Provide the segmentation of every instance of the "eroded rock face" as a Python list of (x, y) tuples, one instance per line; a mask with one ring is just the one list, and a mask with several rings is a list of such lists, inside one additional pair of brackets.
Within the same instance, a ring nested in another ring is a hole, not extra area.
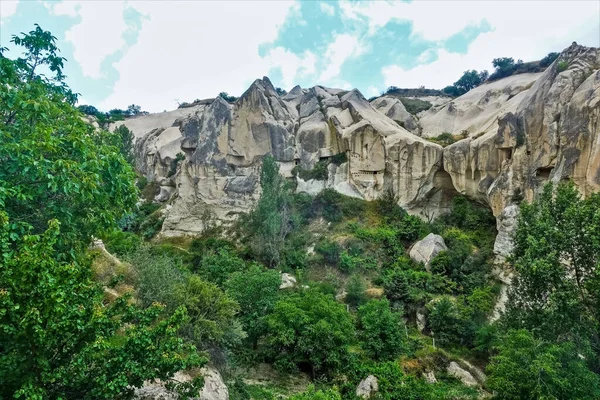
[[(326, 161), (335, 155), (346, 154), (346, 162), (329, 163), (327, 180), (305, 182), (298, 178), (298, 190), (314, 194), (326, 188), (332, 188), (344, 194), (369, 200), (375, 199), (389, 187), (399, 194), (401, 204), (408, 208), (418, 207), (441, 190), (442, 182), (436, 174), (442, 165), (442, 148), (413, 134), (373, 107), (358, 90), (345, 91), (317, 86), (310, 89), (295, 88), (283, 97), (278, 95), (268, 78), (258, 80), (232, 105), (218, 97), (209, 104), (200, 104), (164, 115), (159, 119), (154, 117), (146, 124), (142, 123), (144, 116), (123, 122), (136, 134), (137, 168), (149, 178), (160, 182), (169, 177), (173, 185), (162, 187), (158, 200), (171, 196), (172, 206), (166, 216), (162, 235), (196, 234), (202, 230), (202, 217), (209, 209), (221, 221), (232, 220), (238, 213), (248, 211), (259, 196), (260, 161), (265, 154), (272, 154), (279, 163), (281, 174), (291, 177), (294, 166), (310, 169), (319, 161)], [(177, 164), (178, 152), (185, 154), (185, 159)]]
[[(162, 235), (196, 234), (202, 230), (202, 217), (208, 210), (221, 221), (227, 221), (250, 209), (259, 196), (260, 161), (265, 154), (272, 154), (279, 163), (281, 173), (291, 178), (293, 167), (311, 168), (319, 161), (344, 153), (347, 161), (329, 164), (327, 180), (298, 181), (298, 190), (314, 194), (327, 187), (351, 196), (372, 200), (391, 188), (397, 196), (399, 204), (410, 212), (430, 218), (448, 209), (452, 197), (459, 193), (490, 207), (499, 221), (499, 241), (496, 247), (497, 254), (504, 255), (510, 251), (509, 237), (513, 206), (524, 200), (532, 200), (546, 182), (572, 179), (583, 195), (600, 190), (600, 50), (572, 44), (544, 73), (515, 75), (477, 88), (449, 102), (440, 102), (417, 118), (406, 114), (401, 102), (384, 96), (369, 103), (358, 90), (348, 91), (317, 86), (309, 89), (296, 87), (284, 96), (279, 96), (268, 78), (259, 79), (232, 105), (219, 97), (170, 112), (136, 117), (123, 122), (136, 136), (137, 168), (149, 178), (161, 183), (160, 201), (168, 198), (171, 204), (163, 226)], [(419, 136), (434, 137), (444, 132), (459, 134), (464, 131), (468, 137), (444, 148)], [(177, 162), (179, 152), (185, 157)]]
[(474, 378), (472, 374), (466, 370), (460, 367), (455, 361), (451, 361), (447, 368), (447, 373), (452, 376), (460, 380), (464, 385), (469, 386), (478, 386), (478, 381)]
[[(531, 202), (549, 180), (554, 183), (571, 178), (584, 196), (600, 190), (600, 124), (600, 49), (581, 46), (574, 44), (562, 52), (558, 59), (539, 76), (530, 88), (515, 95), (520, 101), (498, 117), (497, 129), (488, 130), (480, 137), (462, 140), (444, 149), (444, 169), (448, 172), (457, 191), (490, 206), (495, 216), (501, 218), (500, 232), (509, 230), (510, 219), (514, 219), (513, 210), (508, 207), (524, 199)], [(500, 234), (500, 242), (495, 248), (501, 254), (510, 251), (510, 246)]]

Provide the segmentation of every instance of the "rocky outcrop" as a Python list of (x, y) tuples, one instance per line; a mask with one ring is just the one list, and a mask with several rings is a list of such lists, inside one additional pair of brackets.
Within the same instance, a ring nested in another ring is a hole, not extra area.
[[(544, 73), (517, 75), (483, 85), (449, 102), (444, 98), (417, 118), (410, 115), (398, 100), (385, 96), (369, 103), (358, 90), (348, 91), (317, 86), (307, 89), (296, 87), (284, 96), (278, 95), (268, 78), (256, 80), (236, 102), (230, 104), (219, 97), (170, 112), (138, 116), (120, 123), (129, 127), (136, 136), (137, 168), (149, 178), (161, 183), (158, 200), (168, 200), (171, 206), (165, 217), (162, 235), (195, 234), (202, 230), (202, 217), (208, 210), (222, 221), (232, 220), (241, 212), (248, 211), (259, 196), (260, 161), (265, 154), (272, 154), (279, 163), (281, 173), (291, 178), (295, 166), (310, 170), (318, 161), (329, 162), (335, 156), (345, 154), (346, 162), (329, 163), (327, 179), (304, 181), (297, 177), (298, 190), (314, 194), (328, 187), (351, 196), (372, 200), (390, 188), (397, 195), (398, 203), (410, 212), (430, 218), (446, 210), (453, 196), (459, 193), (490, 207), (498, 220), (500, 234), (496, 249), (503, 256), (510, 251), (509, 235), (514, 226), (516, 205), (523, 199), (532, 200), (546, 182), (572, 179), (583, 195), (600, 190), (600, 50), (572, 44)], [(444, 132), (468, 137), (444, 148), (423, 138), (437, 136)]]
[[(204, 385), (198, 396), (193, 398), (199, 400), (229, 400), (229, 394), (228, 389), (223, 380), (219, 372), (211, 368), (205, 367), (200, 371), (204, 379)], [(157, 381), (152, 382), (145, 382), (141, 388), (134, 389), (134, 399), (143, 400), (176, 400), (180, 397), (175, 392), (168, 390), (163, 382)], [(192, 377), (184, 372), (177, 372), (173, 378), (175, 382), (183, 383), (192, 381)]]
[[(219, 97), (209, 104), (201, 104), (167, 113), (158, 118), (150, 114), (122, 122), (136, 134), (137, 167), (147, 178), (171, 184), (161, 185), (160, 201), (171, 195), (171, 207), (166, 216), (162, 233), (166, 236), (198, 233), (202, 227), (201, 217), (208, 209), (223, 221), (231, 220), (240, 212), (248, 211), (259, 195), (258, 181), (261, 157), (271, 153), (279, 163), (281, 174), (291, 177), (294, 166), (310, 169), (319, 161), (325, 162), (335, 155), (345, 154), (346, 162), (329, 164), (327, 181), (305, 181), (298, 178), (298, 190), (314, 194), (325, 188), (332, 188), (345, 194), (370, 200), (375, 199), (388, 187), (398, 193), (402, 206), (416, 209), (440, 192), (444, 183), (437, 174), (442, 165), (442, 147), (419, 138), (373, 107), (358, 90), (346, 91), (318, 86), (310, 89), (295, 88), (283, 97), (278, 95), (268, 78), (257, 80), (235, 103), (229, 104)], [(186, 156), (174, 169), (179, 151)]]
[(457, 362), (451, 361), (447, 368), (447, 373), (452, 376), (460, 380), (464, 385), (469, 386), (478, 386), (478, 382), (473, 376), (470, 372), (460, 367)]
[(409, 255), (413, 261), (424, 264), (426, 269), (429, 271), (429, 265), (432, 259), (441, 252), (447, 250), (447, 248), (442, 236), (431, 233), (424, 238), (414, 244), (410, 250)]
[(376, 109), (384, 114), (412, 133), (419, 135), (420, 133), (420, 126), (416, 117), (409, 113), (401, 101), (395, 97), (389, 96), (382, 96), (370, 102)]
[[(520, 99), (517, 105), (498, 117), (498, 128), (489, 130), (480, 137), (465, 139), (447, 147), (444, 151), (444, 169), (448, 172), (457, 191), (490, 206), (495, 216), (508, 215), (514, 212), (508, 207), (524, 199), (531, 201), (547, 182), (558, 182), (565, 179), (572, 179), (584, 196), (600, 189), (600, 145), (599, 141), (600, 95), (600, 49), (581, 46), (574, 44), (562, 52), (558, 59), (540, 75), (529, 89), (514, 96)], [(498, 247), (499, 252), (508, 248), (505, 244)]]
[(378, 380), (374, 375), (369, 375), (368, 377), (361, 381), (357, 387), (356, 392), (356, 396), (360, 398), (367, 399), (372, 397), (378, 390)]
[(287, 273), (282, 273), (281, 276), (281, 283), (279, 287), (279, 289), (287, 289), (295, 287), (297, 282), (296, 278), (292, 275)]

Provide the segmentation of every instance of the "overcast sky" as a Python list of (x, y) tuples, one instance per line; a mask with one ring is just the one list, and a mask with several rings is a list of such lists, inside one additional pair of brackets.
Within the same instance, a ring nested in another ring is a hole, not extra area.
[(507, 56), (526, 61), (539, 59), (551, 51), (560, 51), (575, 41), (586, 46), (600, 46), (600, 1), (439, 1), (387, 2), (308, 1), (304, 2), (267, 1), (92, 1), (76, 1), (0, 0), (0, 46), (10, 47), (11, 35), (33, 29), (35, 22), (56, 36), (63, 55), (68, 59), (66, 73), (70, 86), (82, 96), (82, 102), (92, 104), (103, 110), (122, 108), (134, 103), (151, 112), (176, 108), (177, 102), (212, 97), (222, 91), (238, 96), (257, 78), (268, 75), (275, 85), (288, 90), (296, 84), (307, 87), (319, 84), (332, 87), (357, 88), (367, 96), (376, 95), (389, 86), (441, 88), (452, 83), (467, 69), (491, 69), (492, 58)]

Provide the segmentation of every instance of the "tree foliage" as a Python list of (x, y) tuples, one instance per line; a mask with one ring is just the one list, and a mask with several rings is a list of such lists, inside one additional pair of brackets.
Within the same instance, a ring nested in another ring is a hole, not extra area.
[[(62, 80), (63, 58), (58, 56), (54, 37), (37, 26), (34, 31), (12, 39), (15, 44), (25, 46), (25, 57), (12, 60), (0, 55), (0, 157), (0, 206), (5, 209), (11, 220), (11, 235), (21, 235), (28, 233), (40, 234), (46, 229), (48, 220), (57, 218), (62, 224), (58, 246), (67, 250), (76, 244), (86, 245), (92, 234), (115, 223), (123, 213), (135, 204), (136, 194), (133, 171), (115, 146), (115, 137), (107, 132), (94, 130), (82, 120), (73, 105), (76, 97)], [(36, 68), (46, 65), (54, 74), (53, 79), (38, 74)]]
[(267, 270), (263, 267), (255, 264), (250, 267), (247, 271), (240, 271), (232, 273), (225, 284), (227, 293), (240, 304), (240, 310), (239, 317), (251, 343), (256, 346), (258, 339), (265, 334), (265, 317), (271, 313), (279, 295), (279, 287), (281, 280), (278, 272), (273, 270)]
[(600, 377), (588, 369), (585, 362), (580, 356), (574, 344), (566, 342), (555, 344), (534, 338), (532, 334), (524, 329), (510, 332), (502, 338), (502, 344), (498, 347), (499, 353), (493, 357), (487, 370), (490, 374), (488, 385), (496, 394), (495, 398), (502, 400), (568, 399), (589, 400), (600, 398)]
[[(164, 313), (164, 305), (156, 304), (141, 310), (124, 295), (110, 304), (104, 301), (102, 288), (92, 280), (90, 266), (85, 251), (93, 236), (115, 228), (118, 220), (137, 200), (133, 171), (115, 144), (120, 138), (107, 132), (95, 129), (85, 123), (74, 106), (76, 97), (63, 81), (62, 70), (64, 59), (58, 55), (54, 36), (37, 26), (35, 30), (12, 39), (14, 43), (25, 48), (24, 57), (13, 60), (0, 53), (0, 198), (0, 378), (0, 398), (57, 399), (113, 399), (130, 398), (134, 388), (142, 385), (145, 380), (157, 378), (168, 381), (177, 370), (201, 365), (206, 361), (176, 335), (186, 318), (185, 309), (179, 308), (171, 315)], [(54, 75), (48, 78), (37, 71), (40, 66), (51, 71)]]
[(591, 343), (596, 350), (593, 358), (597, 358), (600, 353), (600, 195), (594, 194), (583, 200), (572, 183), (562, 183), (554, 190), (550, 184), (545, 187), (538, 201), (522, 205), (515, 238), (514, 267), (518, 273), (511, 289), (506, 324), (511, 327), (528, 329), (538, 336), (554, 342), (568, 340), (581, 344)]
[(266, 155), (263, 160), (261, 171), (260, 182), (262, 192), (259, 200), (247, 219), (248, 231), (251, 235), (250, 244), (255, 253), (269, 266), (277, 265), (281, 259), (281, 254), (284, 244), (284, 240), (291, 230), (291, 223), (290, 196), (286, 181), (279, 173), (279, 167), (272, 155)]
[(404, 349), (404, 338), (405, 332), (401, 314), (391, 310), (389, 301), (386, 299), (381, 300), (371, 300), (367, 303), (359, 308), (358, 313), (358, 336), (361, 341), (361, 345), (370, 357), (380, 360), (391, 360), (397, 357)]
[(267, 339), (269, 350), (276, 365), (283, 369), (292, 370), (306, 364), (310, 367), (313, 377), (332, 373), (340, 369), (348, 359), (350, 345), (354, 338), (354, 326), (351, 319), (344, 306), (336, 302), (333, 297), (313, 290), (307, 290), (302, 292), (293, 294), (277, 302), (271, 315), (267, 317), (268, 334)]

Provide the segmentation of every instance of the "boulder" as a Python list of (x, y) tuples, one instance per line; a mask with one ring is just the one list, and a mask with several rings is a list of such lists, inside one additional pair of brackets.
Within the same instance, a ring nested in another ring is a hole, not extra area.
[(369, 375), (368, 377), (361, 381), (357, 387), (356, 392), (356, 396), (365, 399), (369, 398), (378, 391), (378, 380), (375, 376)]
[(286, 273), (282, 273), (281, 276), (281, 283), (279, 289), (286, 289), (295, 287), (297, 282), (295, 277), (290, 274)]
[(427, 383), (432, 384), (437, 383), (437, 380), (433, 371), (427, 371), (422, 373), (423, 378), (424, 378)]
[(447, 373), (452, 376), (460, 380), (464, 385), (469, 386), (478, 386), (478, 381), (474, 378), (472, 374), (466, 370), (460, 367), (458, 363), (451, 361), (447, 368)]
[(228, 389), (223, 380), (220, 374), (217, 370), (211, 368), (205, 367), (201, 372), (204, 378), (204, 385), (199, 398), (201, 400), (229, 400), (229, 394)]
[(429, 272), (429, 264), (434, 257), (442, 251), (448, 250), (442, 237), (431, 232), (429, 235), (414, 244), (410, 250), (409, 254), (412, 260), (418, 263), (423, 263)]
[(416, 322), (419, 332), (423, 332), (426, 326), (427, 322), (426, 313), (425, 315), (425, 310), (421, 309), (418, 309), (416, 313)]
[[(201, 373), (204, 378), (204, 385), (196, 400), (229, 400), (228, 388), (223, 381), (219, 372), (209, 367), (201, 368)], [(166, 389), (164, 383), (157, 380), (153, 382), (145, 382), (143, 386), (134, 390), (134, 399), (139, 400), (177, 400), (179, 395)], [(176, 373), (173, 379), (182, 383), (191, 381), (192, 377), (188, 374), (180, 371)]]
[(503, 210), (497, 218), (497, 229), (498, 233), (494, 245), (494, 254), (503, 259), (509, 256), (513, 252), (514, 245), (512, 237), (516, 229), (519, 210), (519, 206), (512, 204), (503, 209)]

